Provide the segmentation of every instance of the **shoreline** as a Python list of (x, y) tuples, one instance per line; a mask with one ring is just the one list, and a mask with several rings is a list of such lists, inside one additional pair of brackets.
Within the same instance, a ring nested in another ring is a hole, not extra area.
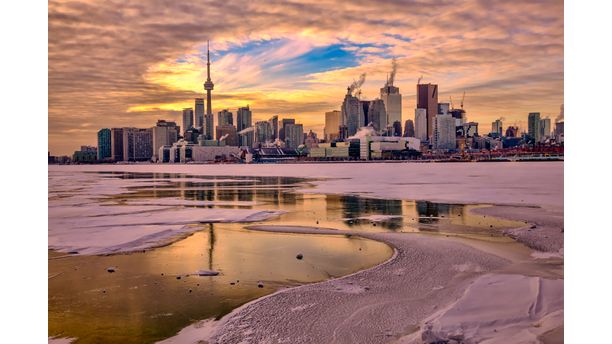
[[(315, 337), (317, 341), (340, 343), (360, 342), (379, 343), (394, 341), (402, 343), (432, 342), (457, 338), (458, 332), (463, 339), (492, 338), (502, 339), (510, 333), (522, 333), (520, 340), (544, 340), (554, 344), (563, 330), (563, 275), (553, 278), (525, 271), (524, 262), (514, 262), (445, 236), (402, 233), (367, 233), (351, 231), (347, 234), (383, 242), (394, 248), (394, 256), (377, 266), (335, 279), (281, 290), (243, 305), (217, 321), (204, 320), (186, 327), (174, 337), (169, 338), (159, 343), (179, 343), (205, 340), (211, 343), (231, 343), (285, 340), (296, 343), (308, 342)], [(510, 309), (509, 314), (500, 314), (500, 330), (477, 322), (467, 326), (462, 318), (452, 318), (450, 326), (447, 320), (459, 305), (467, 303), (478, 312), (491, 312), (491, 304), (502, 309)], [(305, 234), (337, 234), (337, 230), (324, 228), (258, 225), (246, 227), (251, 230)], [(490, 287), (487, 278), (501, 285), (512, 285), (513, 298), (506, 298), (505, 304), (499, 305), (500, 298), (491, 298), (477, 302), (474, 295), (497, 294), (494, 287)], [(436, 266), (436, 276), (444, 281), (423, 283), (419, 278)], [(522, 306), (531, 307), (539, 302), (551, 310), (537, 314), (526, 313)], [(552, 285), (552, 291), (542, 295), (529, 292), (533, 285)], [(419, 266), (415, 267), (408, 251), (418, 252)], [(420, 287), (406, 294), (401, 290), (407, 285)], [(439, 259), (449, 262), (450, 266), (439, 267)], [(337, 319), (351, 319), (337, 325)], [(405, 275), (406, 269), (417, 269)], [(393, 319), (377, 319), (382, 315)], [(295, 312), (304, 313), (294, 317)], [(310, 324), (306, 329), (302, 324)], [(393, 317), (392, 313), (402, 316)]]

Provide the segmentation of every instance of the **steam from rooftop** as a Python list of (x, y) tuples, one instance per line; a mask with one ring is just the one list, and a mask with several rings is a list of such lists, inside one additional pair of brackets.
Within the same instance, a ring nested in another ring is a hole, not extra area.
[(397, 61), (395, 57), (392, 60), (392, 65), (391, 72), (385, 85), (385, 87), (389, 86), (393, 86), (397, 70)]
[(351, 94), (352, 95), (354, 91), (358, 90), (364, 84), (366, 77), (366, 73), (364, 73), (360, 75), (359, 79), (353, 82), (349, 87), (349, 94)]

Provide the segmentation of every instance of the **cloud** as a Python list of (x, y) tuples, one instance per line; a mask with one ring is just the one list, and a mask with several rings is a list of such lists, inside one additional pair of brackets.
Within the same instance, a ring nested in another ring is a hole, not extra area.
[(412, 117), (416, 79), (423, 73), (426, 81), (439, 84), (441, 101), (452, 95), (458, 100), (465, 89), (468, 118), (487, 123), (503, 115), (510, 121), (522, 121), (530, 111), (556, 114), (563, 99), (563, 1), (439, 0), (334, 1), (328, 0), (212, 1), (170, 2), (158, 0), (142, 1), (130, 0), (122, 1), (50, 0), (49, 6), (49, 149), (54, 154), (67, 154), (82, 144), (95, 144), (95, 132), (101, 127), (128, 126), (151, 127), (159, 117), (178, 120), (181, 107), (193, 105), (193, 99), (202, 95), (205, 76), (205, 41), (212, 40), (213, 102), (214, 111), (250, 104), (257, 120), (276, 114), (296, 116), (309, 129), (320, 131), (324, 120), (323, 112), (339, 108), (347, 86), (362, 73), (369, 75), (362, 91), (366, 98), (375, 98), (386, 79), (391, 58), (396, 57), (399, 65), (395, 85), (399, 86), (404, 97), (404, 120)]

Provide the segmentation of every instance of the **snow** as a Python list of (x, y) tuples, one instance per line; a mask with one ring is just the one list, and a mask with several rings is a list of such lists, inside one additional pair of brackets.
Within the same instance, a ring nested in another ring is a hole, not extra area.
[(373, 215), (366, 216), (346, 219), (346, 220), (350, 220), (354, 219), (359, 220), (365, 220), (373, 222), (382, 222), (391, 220), (397, 218), (401, 218), (404, 216), (396, 215), (395, 215), (373, 214)]

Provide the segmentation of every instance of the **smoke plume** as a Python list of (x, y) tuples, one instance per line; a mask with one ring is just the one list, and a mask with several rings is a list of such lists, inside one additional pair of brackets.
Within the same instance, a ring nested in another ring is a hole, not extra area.
[(564, 104), (562, 104), (560, 108), (560, 112), (558, 116), (556, 117), (555, 121), (556, 123), (564, 121)]
[(393, 86), (397, 70), (397, 61), (395, 57), (392, 60), (392, 66), (390, 75), (385, 86)]
[(366, 73), (362, 73), (364, 74), (361, 74), (358, 80), (353, 82), (349, 87), (349, 93), (352, 95), (354, 91), (359, 89), (364, 83), (366, 78)]

